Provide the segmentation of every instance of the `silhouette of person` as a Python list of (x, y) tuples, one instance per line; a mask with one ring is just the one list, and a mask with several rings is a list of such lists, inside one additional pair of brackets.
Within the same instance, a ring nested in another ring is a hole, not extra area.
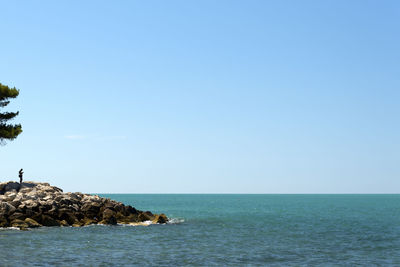
[(20, 169), (19, 173), (20, 183), (21, 184), (22, 184), (23, 176), (23, 172), (24, 174), (23, 169)]

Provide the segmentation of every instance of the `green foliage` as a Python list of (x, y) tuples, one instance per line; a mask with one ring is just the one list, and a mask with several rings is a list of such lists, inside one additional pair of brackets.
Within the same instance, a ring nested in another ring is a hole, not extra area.
[[(20, 112), (5, 112), (0, 114), (0, 144), (4, 144), (6, 140), (13, 140), (22, 132), (22, 128), (20, 124), (12, 125), (14, 124), (7, 124), (7, 121), (11, 120), (17, 116)], [(0, 83), (0, 108), (7, 106), (10, 102), (9, 99), (15, 98), (19, 95), (19, 91), (15, 87), (11, 88), (7, 86)]]

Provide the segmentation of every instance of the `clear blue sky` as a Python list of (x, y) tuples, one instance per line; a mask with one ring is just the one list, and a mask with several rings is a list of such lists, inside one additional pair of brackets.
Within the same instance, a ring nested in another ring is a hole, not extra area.
[(189, 1), (1, 1), (0, 83), (20, 88), (20, 95), (6, 110), (20, 110), (20, 115), (14, 122), (22, 123), (24, 131), (19, 138), (0, 148), (0, 180), (17, 180), (18, 169), (23, 167), (28, 180), (47, 181), (68, 191), (130, 193), (400, 193), (400, 1), (269, 1), (265, 0), (255, 1)]

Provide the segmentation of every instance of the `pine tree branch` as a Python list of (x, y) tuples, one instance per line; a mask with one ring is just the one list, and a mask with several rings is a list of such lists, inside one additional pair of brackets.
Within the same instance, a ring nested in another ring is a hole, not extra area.
[(14, 87), (15, 88), (11, 88), (7, 86), (0, 83), (0, 101), (2, 101), (6, 100), (10, 98), (16, 98), (19, 94), (19, 90), (18, 90)]
[(0, 123), (0, 140), (3, 139), (13, 140), (14, 139), (22, 132), (22, 128), (20, 124), (16, 125), (15, 125)]
[(0, 101), (0, 107), (4, 107), (8, 105), (10, 102), (11, 101)]
[[(14, 125), (10, 124), (6, 124), (7, 121), (12, 119), (16, 117), (20, 112), (6, 112), (4, 113), (0, 113), (0, 145), (4, 145), (6, 140), (13, 140), (22, 132), (22, 128), (20, 124)], [(11, 102), (7, 100), (11, 98), (15, 98), (19, 95), (19, 91), (15, 87), (11, 88), (7, 86), (0, 83), (0, 109), (6, 106)]]
[(18, 112), (6, 112), (4, 113), (0, 113), (0, 123), (4, 123), (5, 121), (10, 120), (17, 116), (20, 113)]

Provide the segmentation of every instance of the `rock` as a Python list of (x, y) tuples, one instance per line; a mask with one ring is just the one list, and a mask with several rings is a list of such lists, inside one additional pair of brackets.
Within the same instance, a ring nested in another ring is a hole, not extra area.
[(57, 208), (52, 206), (49, 206), (52, 208), (48, 209), (44, 209), (43, 207), (40, 207), (40, 211), (43, 213), (48, 215), (54, 218), (58, 218), (59, 216), (59, 212)]
[(107, 209), (115, 211), (115, 204), (111, 202), (106, 202), (108, 203), (105, 203), (104, 207)]
[(8, 202), (9, 202), (13, 201), (16, 196), (17, 196), (17, 192), (14, 190), (10, 191), (7, 191), (4, 195), (4, 200)]
[(19, 200), (15, 200), (15, 199), (11, 202), (10, 203), (11, 205), (15, 207), (18, 207), (21, 203), (21, 201)]
[(29, 199), (27, 200), (22, 202), (22, 204), (26, 206), (26, 208), (32, 210), (36, 208), (37, 206), (38, 208), (38, 203), (31, 199)]
[(16, 227), (22, 229), (26, 229), (30, 226), (25, 222), (21, 220), (17, 219), (12, 221), (11, 220), (10, 226), (12, 227)]
[(8, 227), (9, 225), (9, 224), (6, 218), (4, 217), (0, 217), (0, 227)]
[(24, 189), (30, 189), (35, 187), (36, 185), (36, 183), (32, 182), (24, 182), (21, 184), (21, 188)]
[(62, 189), (55, 186), (53, 186), (54, 190), (57, 192), (63, 192), (63, 190)]
[(138, 213), (136, 209), (133, 207), (129, 205), (125, 207), (125, 211), (129, 214), (136, 214)]
[(105, 222), (105, 224), (109, 224), (113, 225), (117, 224), (116, 213), (116, 212), (108, 208), (106, 208), (103, 212), (103, 216), (102, 214), (103, 220), (101, 220)]
[(164, 214), (158, 214), (160, 215), (156, 215), (154, 221), (153, 219), (153, 223), (157, 223), (162, 224), (166, 223), (168, 220), (167, 216)]
[(106, 198), (102, 198), (96, 195), (83, 194), (79, 192), (73, 193), (65, 193), (59, 188), (46, 183), (29, 182), (25, 182), (21, 184), (14, 182), (8, 182), (4, 183), (0, 183), (0, 227), (6, 227), (13, 226), (22, 229), (43, 226), (67, 226), (71, 225), (76, 227), (93, 224), (107, 224), (114, 225), (118, 223), (136, 225), (144, 225), (140, 222), (149, 221), (153, 223), (165, 223), (169, 219), (163, 214), (158, 215), (147, 211), (145, 212), (138, 210), (131, 206)]
[(122, 222), (125, 221), (126, 215), (124, 215), (124, 214), (120, 212), (116, 212), (115, 217), (116, 218), (118, 222)]
[(0, 194), (4, 194), (5, 190), (6, 183), (0, 183)]
[(38, 201), (39, 203), (40, 209), (42, 212), (46, 211), (50, 211), (52, 208), (52, 202), (50, 201), (44, 201), (40, 200)]
[(91, 204), (92, 203), (87, 202), (81, 207), (81, 211), (85, 213), (89, 217), (93, 218), (97, 216), (99, 214), (101, 206), (100, 204), (96, 202)]
[(24, 221), (28, 226), (28, 227), (32, 228), (41, 227), (39, 226), (43, 226), (34, 220), (30, 218), (26, 218)]
[(44, 226), (60, 226), (60, 222), (53, 218), (47, 215), (43, 215), (40, 223)]
[(103, 212), (103, 218), (108, 218), (116, 215), (116, 212), (108, 208), (106, 208)]
[(69, 226), (68, 222), (64, 220), (61, 220), (60, 222), (60, 226)]
[(4, 188), (5, 191), (9, 191), (16, 190), (16, 191), (20, 189), (20, 184), (16, 182), (8, 182), (6, 186)]
[(7, 215), (11, 215), (9, 214), (15, 213), (13, 212), (17, 209), (14, 206), (7, 202), (0, 202), (0, 214)]
[(130, 214), (130, 215), (118, 218), (118, 212), (117, 215), (117, 222), (121, 224), (128, 224), (134, 222), (139, 222), (138, 214)]
[(140, 213), (138, 217), (138, 218), (140, 222), (149, 221), (153, 221), (154, 219), (153, 213), (152, 215), (150, 212), (150, 214), (146, 212), (142, 213)]
[(75, 223), (71, 226), (74, 227), (79, 227), (83, 226), (83, 223), (78, 221), (78, 222)]
[(69, 225), (73, 225), (73, 224), (78, 222), (78, 220), (76, 216), (75, 216), (73, 212), (71, 212), (66, 209), (62, 210), (64, 211), (60, 211), (58, 218), (61, 220), (65, 220)]
[(149, 211), (145, 211), (144, 213), (150, 217), (154, 217), (154, 214), (153, 213)]
[(19, 193), (25, 194), (30, 192), (34, 189), (32, 188), (21, 188), (19, 191)]
[(92, 224), (96, 224), (97, 222), (98, 221), (94, 220), (88, 218), (84, 218), (83, 220), (82, 218), (81, 224), (82, 222), (83, 226), (91, 225)]
[(26, 216), (27, 218), (26, 214), (20, 213), (21, 212), (16, 212), (14, 213), (7, 218), (11, 221), (18, 219), (21, 220), (25, 220)]

